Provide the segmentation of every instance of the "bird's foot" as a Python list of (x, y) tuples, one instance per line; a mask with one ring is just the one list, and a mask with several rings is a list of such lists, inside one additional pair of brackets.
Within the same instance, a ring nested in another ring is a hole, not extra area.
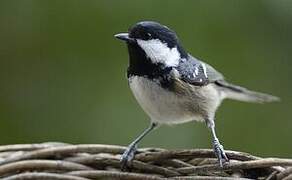
[(135, 155), (135, 153), (137, 150), (137, 145), (132, 145), (132, 144), (128, 146), (128, 147), (122, 155), (120, 159), (121, 166), (121, 170), (124, 171), (128, 170), (130, 167), (133, 159)]
[(223, 147), (220, 143), (218, 139), (215, 139), (213, 142), (213, 149), (215, 154), (218, 159), (220, 167), (224, 167), (223, 166), (224, 163), (229, 161), (228, 157), (226, 155)]

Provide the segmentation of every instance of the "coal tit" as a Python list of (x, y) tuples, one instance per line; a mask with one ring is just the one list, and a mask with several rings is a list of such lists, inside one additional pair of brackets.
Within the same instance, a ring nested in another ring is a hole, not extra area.
[(212, 142), (214, 151), (221, 167), (228, 159), (220, 142), (215, 131), (215, 112), (221, 103), (225, 98), (248, 102), (262, 103), (276, 101), (280, 98), (271, 95), (255, 92), (239, 86), (231, 84), (224, 80), (224, 76), (208, 64), (194, 57), (183, 48), (175, 32), (169, 28), (156, 22), (148, 21), (143, 21), (136, 24), (129, 29), (128, 33), (124, 33), (116, 34), (115, 37), (126, 42), (128, 48), (129, 58), (129, 65), (127, 74), (129, 85), (137, 101), (150, 118), (151, 122), (149, 127), (128, 146), (121, 158), (122, 167), (124, 168), (128, 166), (133, 158), (138, 144), (141, 139), (152, 130), (159, 125), (164, 124), (174, 124), (183, 123), (191, 121), (204, 121), (211, 132), (213, 140)]

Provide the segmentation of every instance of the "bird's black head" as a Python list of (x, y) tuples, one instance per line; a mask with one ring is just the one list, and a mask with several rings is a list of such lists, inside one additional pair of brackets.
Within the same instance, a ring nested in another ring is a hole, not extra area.
[(147, 56), (154, 62), (165, 62), (169, 61), (170, 63), (174, 61), (173, 59), (177, 54), (181, 58), (187, 57), (187, 53), (184, 50), (180, 44), (179, 40), (175, 32), (167, 27), (157, 22), (149, 21), (142, 21), (130, 27), (128, 33), (124, 33), (116, 34), (115, 37), (119, 39), (127, 42), (129, 48), (136, 46), (144, 50)]
[(178, 45), (179, 43), (177, 36), (174, 31), (173, 31), (167, 27), (156, 22), (150, 21), (144, 21), (136, 24), (132, 27), (129, 30), (129, 37), (131, 38), (143, 40), (147, 41), (148, 40), (157, 39), (161, 41), (162, 43), (166, 43), (169, 48), (172, 48)]

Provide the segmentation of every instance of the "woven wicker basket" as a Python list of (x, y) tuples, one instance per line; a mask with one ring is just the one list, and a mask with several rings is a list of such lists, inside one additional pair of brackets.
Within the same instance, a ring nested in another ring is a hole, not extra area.
[(125, 147), (112, 145), (90, 144), (74, 145), (62, 143), (44, 143), (40, 144), (28, 144), (0, 146), (0, 178), (5, 180), (28, 179), (76, 180), (103, 179), (227, 179), (292, 179), (292, 159), (268, 158), (260, 158), (246, 153), (231, 151), (226, 151), (227, 155), (230, 159), (230, 162), (225, 164), (223, 168), (219, 167), (212, 150), (206, 149), (180, 150), (169, 150), (154, 148), (149, 148), (139, 149), (131, 166), (130, 171), (126, 172), (120, 171), (120, 166), (119, 159), (121, 154), (125, 149)]

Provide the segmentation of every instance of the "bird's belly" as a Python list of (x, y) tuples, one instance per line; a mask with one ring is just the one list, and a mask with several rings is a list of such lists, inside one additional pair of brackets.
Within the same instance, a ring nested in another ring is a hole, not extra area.
[(198, 113), (188, 108), (190, 100), (186, 97), (180, 96), (170, 91), (164, 89), (156, 82), (143, 77), (135, 76), (129, 77), (129, 84), (132, 91), (136, 99), (142, 108), (150, 117), (153, 122), (163, 123), (167, 124), (180, 123), (187, 122), (193, 120), (200, 120), (202, 119)]

